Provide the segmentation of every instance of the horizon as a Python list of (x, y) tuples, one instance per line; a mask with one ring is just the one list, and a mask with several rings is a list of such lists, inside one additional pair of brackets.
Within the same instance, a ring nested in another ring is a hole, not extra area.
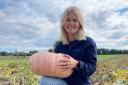
[[(17, 49), (13, 50), (8, 49), (10, 50), (5, 49), (7, 50), (0, 50), (0, 52), (6, 52), (10, 53), (19, 52), (23, 52), (27, 53), (31, 51), (46, 52), (50, 49), (54, 49), (52, 48), (46, 48), (44, 49), (33, 49), (21, 50), (22, 49), (18, 50), (20, 49), (16, 50)], [(124, 50), (128, 50), (128, 49), (115, 49), (103, 48), (96, 48), (99, 49), (103, 49), (114, 50), (118, 50), (119, 52), (119, 50), (123, 51)]]

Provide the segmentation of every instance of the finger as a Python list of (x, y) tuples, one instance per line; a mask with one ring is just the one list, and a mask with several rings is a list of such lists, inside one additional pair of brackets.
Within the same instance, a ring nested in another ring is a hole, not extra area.
[(62, 59), (64, 60), (59, 60), (59, 62), (70, 62), (70, 60), (66, 59)]
[(70, 65), (66, 65), (68, 66), (59, 66), (60, 69), (66, 69), (70, 68)]
[(64, 56), (65, 58), (70, 59), (70, 56), (66, 54), (64, 54)]
[(57, 65), (64, 65), (65, 66), (70, 64), (70, 62), (61, 62)]
[(57, 65), (64, 66), (71, 65), (71, 62), (61, 62)]

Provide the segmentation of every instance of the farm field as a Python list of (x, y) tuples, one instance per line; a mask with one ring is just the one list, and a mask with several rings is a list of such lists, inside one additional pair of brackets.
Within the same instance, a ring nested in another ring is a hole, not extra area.
[[(92, 74), (92, 78), (91, 76), (94, 85), (128, 85), (128, 55), (124, 55), (126, 54), (122, 55), (98, 55), (97, 69), (93, 75)], [(28, 58), (18, 57), (20, 58), (16, 57), (4, 56), (0, 56), (0, 85), (10, 85), (8, 84), (15, 85), (38, 85), (38, 83), (40, 76), (33, 74), (29, 68), (28, 63)]]

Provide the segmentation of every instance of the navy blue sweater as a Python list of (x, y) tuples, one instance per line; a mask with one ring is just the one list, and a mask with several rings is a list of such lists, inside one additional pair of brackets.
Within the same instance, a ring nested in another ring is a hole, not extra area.
[(79, 66), (78, 64), (77, 68), (74, 69), (72, 75), (68, 77), (63, 79), (69, 84), (67, 85), (91, 85), (90, 80), (89, 76), (90, 77), (93, 74), (96, 69), (96, 64), (97, 60), (96, 55), (97, 54), (96, 45), (93, 39), (89, 37), (86, 37), (86, 40), (82, 40), (80, 41), (76, 40), (72, 41), (68, 44), (64, 45), (64, 44), (61, 43), (63, 42), (58, 42), (57, 46), (56, 44), (55, 52), (58, 53), (62, 53), (70, 55), (72, 57), (78, 61), (79, 61)]

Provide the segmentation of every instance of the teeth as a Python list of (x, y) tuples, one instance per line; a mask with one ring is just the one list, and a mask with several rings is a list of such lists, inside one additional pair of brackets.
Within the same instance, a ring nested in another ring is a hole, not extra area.
[(73, 28), (72, 29), (68, 29), (68, 32), (74, 33), (77, 32), (77, 29)]

